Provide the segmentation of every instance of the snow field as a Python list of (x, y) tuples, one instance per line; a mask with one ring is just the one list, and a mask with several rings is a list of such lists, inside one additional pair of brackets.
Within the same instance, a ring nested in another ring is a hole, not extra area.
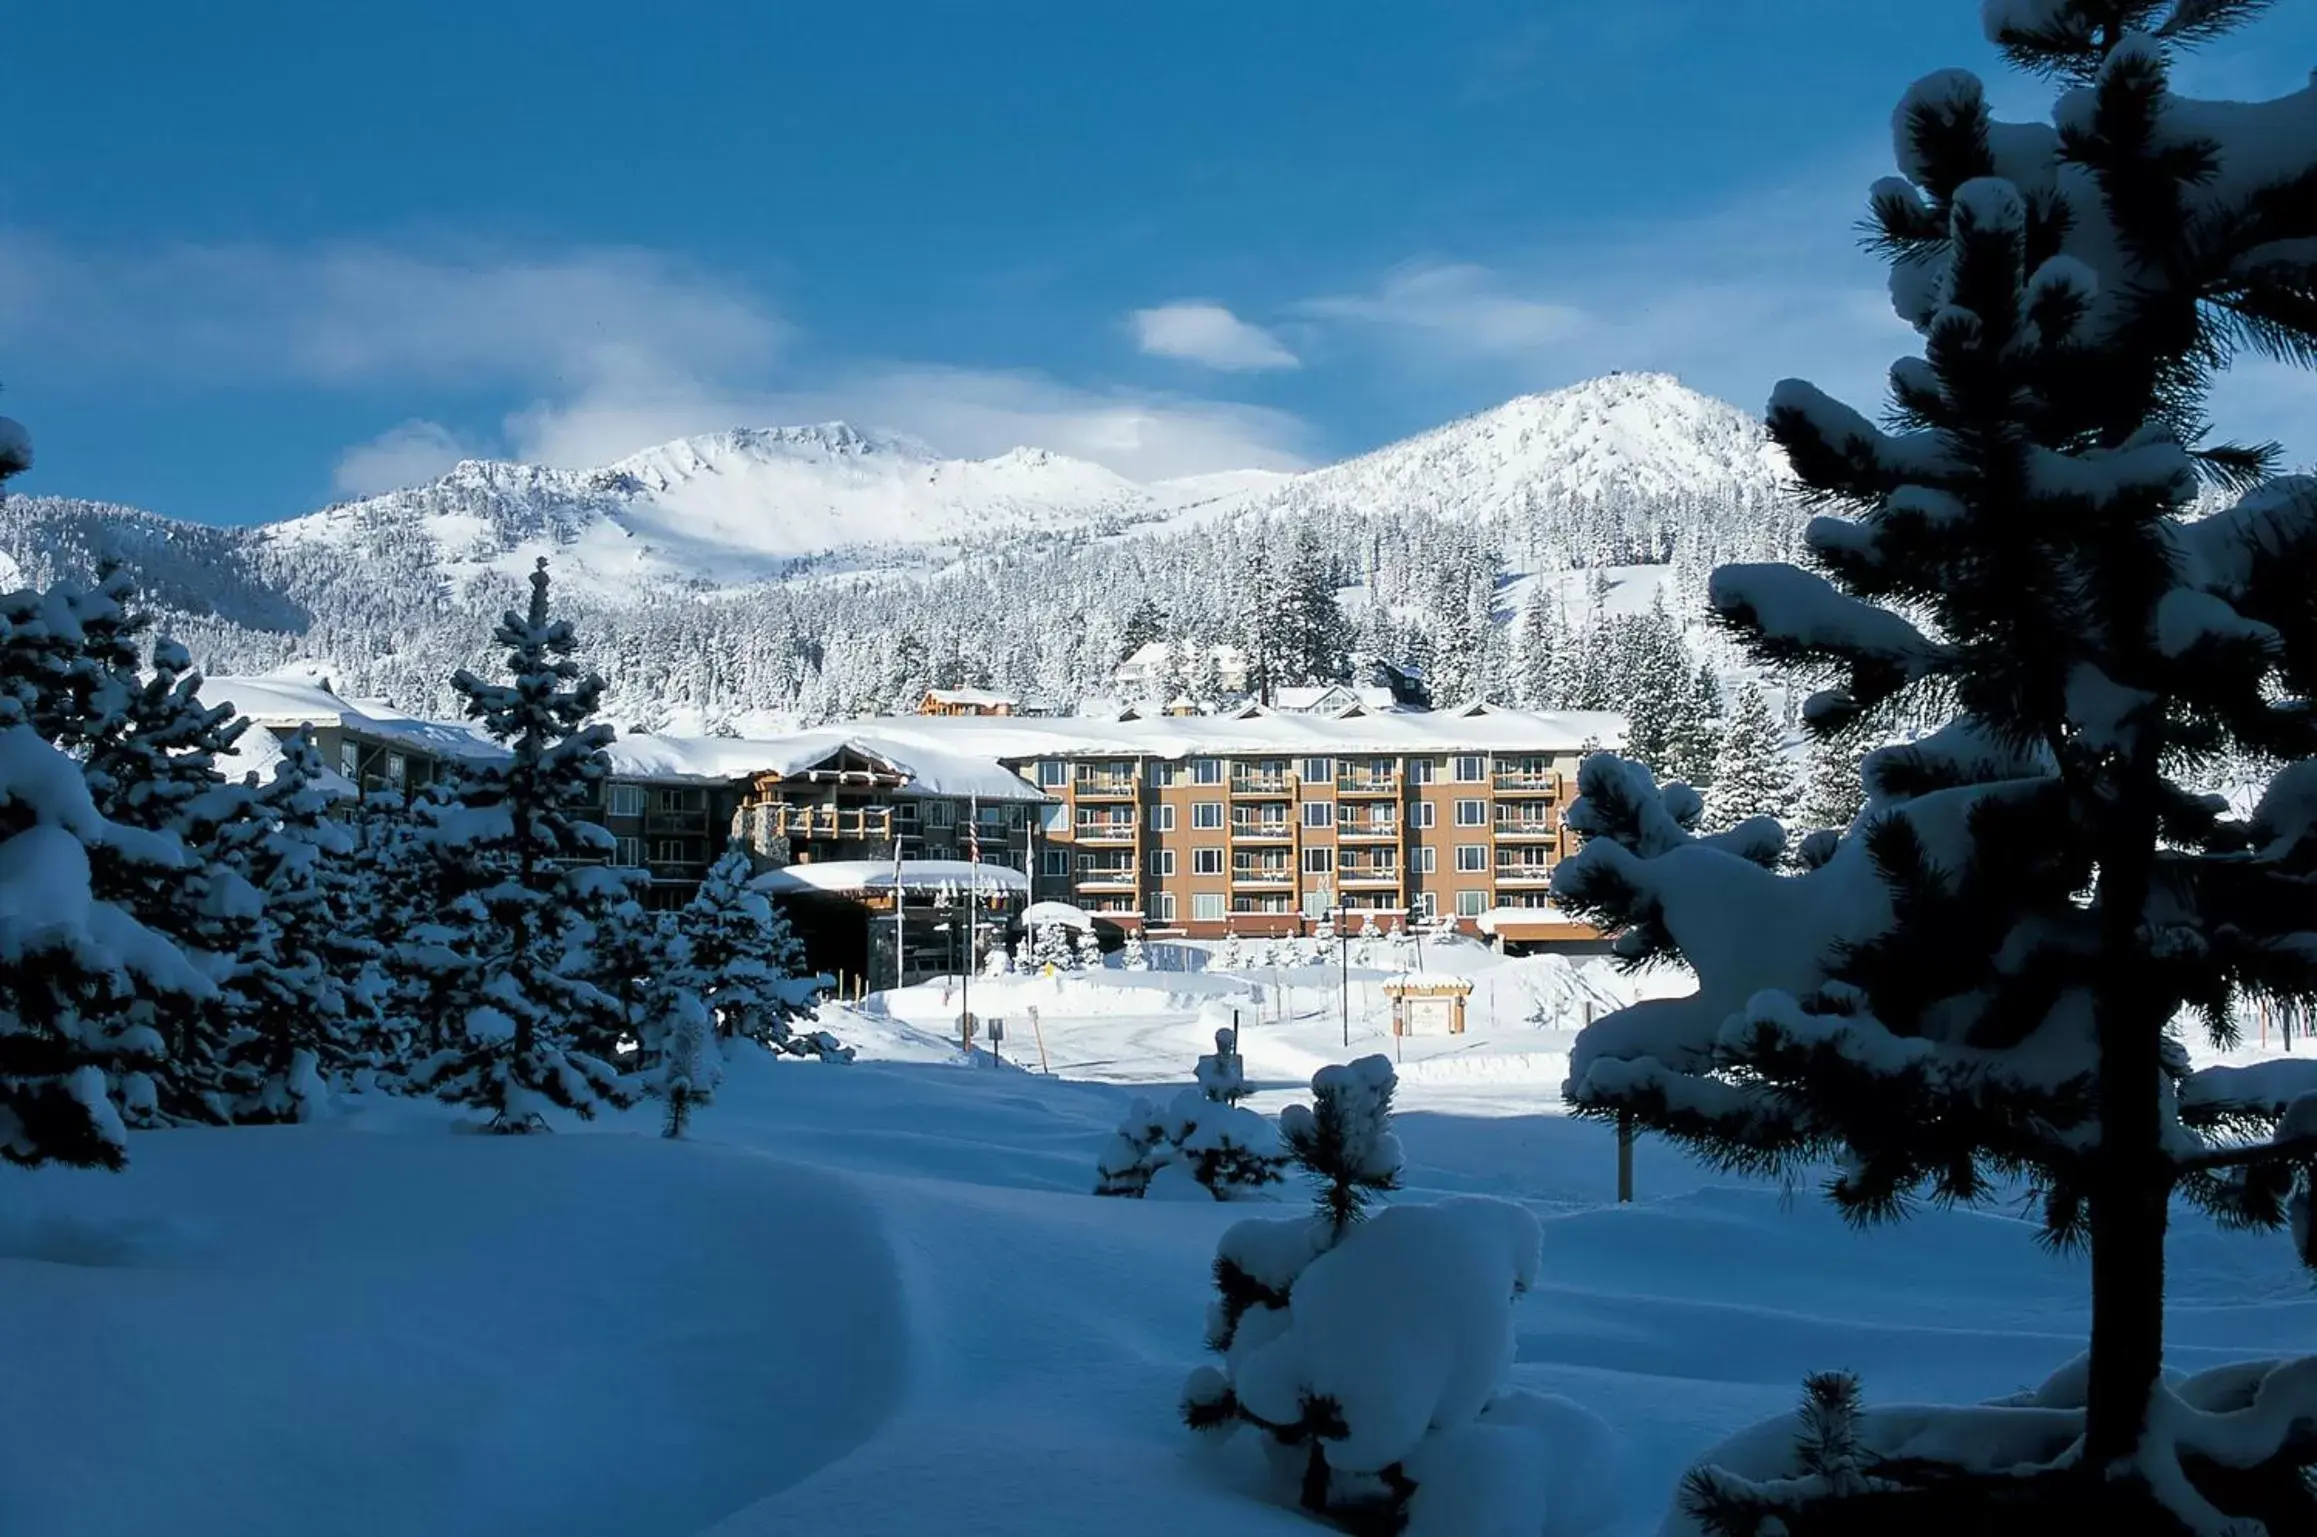
[[(659, 1140), (656, 1105), (529, 1140), (461, 1135), (438, 1107), (388, 1102), (321, 1126), (137, 1134), (125, 1175), (10, 1171), (0, 1202), (0, 1348), (41, 1398), (0, 1445), (0, 1530), (85, 1537), (167, 1530), (196, 1537), (551, 1531), (585, 1537), (809, 1534), (1310, 1534), (1310, 1522), (1272, 1501), (1253, 1441), (1206, 1447), (1175, 1419), (1183, 1381), (1200, 1364), (1212, 1259), (1225, 1228), (1250, 1215), (1290, 1215), (1302, 1193), (1292, 1177), (1277, 1208), (1093, 1198), (1093, 1163), (1132, 1099), (1186, 1087), (1236, 980), (1211, 975), (1161, 1009), (1146, 997), (1173, 973), (1065, 977), (1047, 1044), (1110, 1081), (967, 1064), (947, 1041), (936, 988), (822, 1016), (864, 1059), (843, 1067), (739, 1053), (686, 1143)], [(1543, 1229), (1537, 1282), (1512, 1310), (1511, 1390), (1539, 1457), (1506, 1465), (1543, 1479), (1550, 1537), (1639, 1537), (1659, 1530), (1680, 1473), (1720, 1440), (1791, 1409), (1806, 1371), (1858, 1370), (1872, 1406), (1973, 1402), (2033, 1386), (2080, 1350), (2087, 1324), (2082, 1260), (2045, 1253), (2013, 1214), (1938, 1212), (1862, 1235), (1815, 1198), (1711, 1173), (1651, 1138), (1636, 1147), (1637, 1204), (1615, 1207), (1612, 1135), (1557, 1113), (1564, 1031), (1529, 1027), (1507, 996), (1558, 996), (1564, 963), (1495, 960), (1472, 946), (1456, 968), (1499, 987), (1499, 1024), (1485, 1037), (1407, 1039), (1397, 1127), (1408, 1161), (1400, 1206), (1480, 1193), (1520, 1202)], [(2282, 1245), (2226, 1235), (2183, 1214), (2171, 1248), (2173, 1365), (2189, 1370), (2297, 1348), (2317, 1327), (2317, 1305)], [(1335, 997), (1313, 978), (1284, 1023), (1250, 1024), (1242, 1038), (1258, 1109), (1302, 1101), (1310, 1065), (1343, 1059)], [(1382, 1015), (1355, 1013), (1353, 1054), (1391, 1046)], [(1005, 1049), (1036, 1058), (1025, 1028)]]

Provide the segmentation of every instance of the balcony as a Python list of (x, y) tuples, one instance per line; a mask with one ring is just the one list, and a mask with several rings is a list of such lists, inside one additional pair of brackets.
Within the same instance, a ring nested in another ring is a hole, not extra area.
[(1234, 885), (1256, 887), (1291, 887), (1296, 879), (1294, 869), (1286, 864), (1274, 865), (1233, 866), (1230, 879)]
[(1122, 844), (1135, 842), (1137, 825), (1132, 819), (1105, 819), (1078, 822), (1073, 829), (1074, 842), (1088, 844)]
[(1098, 867), (1080, 870), (1075, 877), (1074, 885), (1077, 889), (1087, 891), (1131, 891), (1139, 888), (1138, 874), (1132, 866)]
[(1551, 878), (1551, 867), (1541, 862), (1499, 863), (1495, 868), (1495, 878), (1499, 885), (1540, 886), (1547, 884)]
[(1080, 775), (1072, 780), (1073, 795), (1079, 800), (1134, 800), (1139, 795), (1139, 783), (1134, 775)]
[(1396, 798), (1402, 791), (1401, 777), (1396, 773), (1383, 775), (1363, 774), (1342, 774), (1336, 778), (1336, 793), (1341, 797), (1377, 796)]
[(1338, 870), (1337, 883), (1344, 888), (1397, 887), (1400, 883), (1400, 871), (1395, 867), (1359, 866)]
[(1562, 793), (1563, 775), (1547, 771), (1508, 771), (1495, 774), (1493, 782), (1496, 793), (1502, 795), (1537, 796), (1557, 797)]
[(892, 837), (893, 815), (890, 807), (850, 807), (777, 803), (756, 808), (763, 818), (763, 826), (770, 836), (800, 839), (884, 839)]
[(1293, 833), (1292, 825), (1284, 819), (1277, 820), (1249, 821), (1234, 820), (1230, 827), (1230, 836), (1236, 841), (1286, 842), (1291, 840)]
[(1339, 819), (1335, 831), (1338, 842), (1381, 841), (1398, 842), (1402, 828), (1397, 822), (1380, 824), (1370, 822)]
[(1534, 841), (1552, 840), (1558, 836), (1558, 823), (1547, 819), (1521, 818), (1498, 820), (1494, 827), (1495, 836), (1501, 840)]
[(1233, 775), (1230, 781), (1230, 794), (1236, 797), (1262, 798), (1266, 797), (1289, 798), (1293, 793), (1292, 783), (1285, 774), (1273, 775)]

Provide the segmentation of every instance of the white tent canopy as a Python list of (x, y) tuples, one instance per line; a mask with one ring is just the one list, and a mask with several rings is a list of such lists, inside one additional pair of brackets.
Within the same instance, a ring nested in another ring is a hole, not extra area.
[(1094, 920), (1087, 912), (1071, 904), (1050, 900), (1031, 904), (1021, 916), (1025, 925), (1031, 927), (1058, 925), (1079, 929), (1092, 929)]
[[(815, 892), (844, 895), (891, 891), (896, 883), (896, 867), (892, 860), (853, 860), (797, 863), (768, 871), (749, 882), (753, 889), (773, 893)], [(971, 890), (982, 895), (1028, 892), (1029, 882), (1023, 873), (1005, 865), (938, 859), (902, 861), (898, 881), (906, 892), (919, 893)]]

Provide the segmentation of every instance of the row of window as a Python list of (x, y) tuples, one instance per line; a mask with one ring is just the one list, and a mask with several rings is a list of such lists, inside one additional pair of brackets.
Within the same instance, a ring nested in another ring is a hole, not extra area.
[[(1489, 803), (1481, 799), (1459, 799), (1453, 803), (1453, 821), (1455, 826), (1476, 827), (1490, 825)], [(1335, 801), (1313, 801), (1302, 805), (1302, 826), (1320, 831), (1337, 825)], [(1224, 824), (1224, 802), (1200, 801), (1191, 803), (1191, 826), (1196, 829), (1220, 829)], [(1390, 805), (1373, 807), (1365, 821), (1346, 817), (1344, 824), (1379, 831), (1392, 831), (1396, 824)], [(1148, 808), (1147, 819), (1150, 830), (1163, 833), (1177, 830), (1176, 806), (1155, 805)], [(1436, 805), (1420, 801), (1409, 807), (1409, 827), (1427, 830), (1436, 824)], [(1128, 825), (1130, 819), (1082, 812), (1076, 825), (1093, 828)], [(1241, 818), (1243, 824), (1285, 826), (1285, 816)]]
[[(1483, 754), (1464, 754), (1441, 758), (1419, 757), (1406, 760), (1407, 778), (1414, 784), (1433, 783), (1445, 772), (1453, 783), (1481, 783), (1488, 778), (1488, 756)], [(1162, 788), (1178, 784), (1221, 784), (1226, 778), (1225, 759), (1202, 757), (1180, 762), (1156, 760), (1150, 764), (1150, 783)], [(1096, 783), (1113, 784), (1131, 780), (1136, 767), (1134, 759), (1080, 764), (1080, 776)], [(1344, 776), (1388, 781), (1398, 768), (1400, 760), (1388, 758), (1340, 760)], [(1290, 760), (1283, 758), (1234, 760), (1236, 777), (1269, 780), (1285, 778)], [(1072, 781), (1072, 765), (1068, 759), (1044, 759), (1037, 762), (1034, 778), (1042, 788), (1062, 788)], [(1338, 761), (1325, 756), (1301, 759), (1301, 777), (1306, 784), (1335, 780)], [(1514, 757), (1503, 760), (1507, 772), (1539, 774), (1546, 772), (1550, 760), (1540, 757)]]
[[(1231, 895), (1215, 892), (1192, 893), (1190, 917), (1193, 921), (1220, 921), (1233, 914), (1285, 914), (1295, 910), (1290, 897), (1282, 895)], [(1455, 892), (1454, 909), (1459, 917), (1477, 917), (1489, 910), (1490, 895), (1486, 890), (1474, 889)], [(1147, 915), (1154, 924), (1177, 922), (1180, 914), (1177, 896), (1172, 893), (1157, 893), (1148, 900)], [(1339, 910), (1325, 891), (1306, 892), (1300, 907), (1306, 916), (1317, 917)], [(1417, 893), (1406, 910), (1411, 916), (1434, 917), (1439, 913), (1438, 893)]]
[(702, 847), (696, 840), (664, 839), (646, 840), (637, 837), (622, 836), (615, 839), (614, 863), (622, 867), (641, 868), (648, 864), (694, 864), (702, 862)]
[[(1364, 858), (1355, 851), (1322, 847), (1303, 850), (1302, 870), (1306, 875), (1361, 870), (1382, 874), (1394, 873), (1397, 866), (1391, 850)], [(1457, 844), (1453, 851), (1453, 869), (1460, 873), (1486, 873), (1491, 867), (1491, 846), (1484, 844)], [(1191, 848), (1191, 875), (1220, 875), (1225, 871), (1225, 851), (1222, 847)], [(1145, 857), (1145, 869), (1152, 878), (1170, 878), (1178, 873), (1178, 850), (1150, 850)], [(1049, 877), (1067, 877), (1072, 869), (1070, 850), (1049, 847), (1041, 851), (1041, 873)], [(1081, 852), (1076, 868), (1081, 876), (1097, 874), (1131, 875), (1131, 867)], [(1418, 874), (1437, 874), (1437, 847), (1425, 846), (1409, 850), (1408, 870)], [(1232, 867), (1242, 872), (1285, 872), (1287, 865), (1242, 862)], [(1546, 869), (1542, 863), (1533, 862), (1524, 868)]]

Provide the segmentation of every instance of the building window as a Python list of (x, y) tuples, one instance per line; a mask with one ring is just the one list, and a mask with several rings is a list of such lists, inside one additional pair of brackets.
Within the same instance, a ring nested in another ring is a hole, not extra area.
[(1223, 850), (1215, 847), (1192, 849), (1192, 874), (1197, 875), (1213, 875), (1223, 873)]
[(1334, 822), (1335, 803), (1331, 801), (1306, 802), (1302, 809), (1304, 826), (1308, 828), (1321, 829), (1332, 827)]
[(351, 739), (341, 741), (340, 756), (341, 772), (351, 779), (359, 774), (359, 745)]
[(1068, 850), (1048, 848), (1040, 852), (1040, 867), (1042, 875), (1050, 877), (1066, 876), (1069, 868), (1069, 854)]
[(1194, 802), (1192, 824), (1194, 828), (1217, 829), (1223, 826), (1223, 803), (1218, 801)]
[(956, 809), (954, 803), (946, 800), (933, 800), (925, 803), (925, 824), (932, 828), (948, 828), (954, 825)]
[(1308, 782), (1321, 782), (1333, 778), (1330, 760), (1322, 756), (1304, 759), (1303, 770), (1303, 778)]
[(1485, 871), (1488, 867), (1488, 846), (1481, 844), (1458, 844), (1455, 851), (1455, 868), (1462, 872)]
[(1155, 832), (1171, 832), (1175, 830), (1175, 808), (1171, 805), (1154, 805), (1149, 810), (1149, 828)]
[(1477, 827), (1487, 825), (1487, 806), (1485, 801), (1478, 799), (1458, 799), (1455, 804), (1455, 825), (1462, 827)]
[(615, 840), (614, 860), (621, 867), (633, 868), (642, 866), (645, 862), (642, 839), (634, 837), (620, 837)]
[(1419, 916), (1426, 918), (1436, 917), (1438, 911), (1437, 894), (1427, 891), (1418, 894), (1413, 905), (1413, 911)]
[(1050, 835), (1067, 835), (1071, 825), (1070, 809), (1067, 804), (1057, 801), (1047, 805), (1043, 812), (1043, 826)]
[(919, 821), (920, 812), (918, 803), (904, 800), (896, 802), (892, 808), (893, 819), (897, 824), (914, 829)]
[(1213, 784), (1220, 783), (1222, 779), (1222, 764), (1220, 759), (1212, 758), (1200, 758), (1192, 760), (1192, 781), (1198, 784)]
[(1412, 868), (1419, 873), (1426, 874), (1437, 873), (1437, 848), (1432, 846), (1421, 846), (1413, 851)]
[(1411, 783), (1420, 785), (1434, 783), (1437, 768), (1436, 761), (1428, 757), (1412, 758), (1407, 761), (1408, 778)]
[(1389, 802), (1380, 802), (1371, 806), (1369, 817), (1371, 825), (1377, 832), (1389, 831), (1393, 828), (1396, 818), (1395, 806)]
[(1194, 921), (1217, 921), (1225, 918), (1225, 895), (1217, 892), (1199, 892), (1192, 895), (1192, 910)]
[(1177, 782), (1178, 765), (1168, 760), (1153, 761), (1150, 767), (1150, 780), (1153, 785), (1161, 788), (1170, 787)]
[(1036, 781), (1041, 788), (1057, 788), (1068, 782), (1068, 766), (1062, 760), (1039, 760), (1036, 770)]
[(1477, 917), (1487, 910), (1488, 895), (1485, 890), (1467, 889), (1456, 892), (1456, 912), (1461, 917)]
[(1486, 778), (1485, 758), (1481, 755), (1460, 755), (1454, 759), (1454, 776), (1456, 781), (1462, 783), (1478, 783)]
[(1151, 916), (1155, 921), (1171, 923), (1176, 920), (1177, 910), (1176, 896), (1172, 893), (1162, 892), (1155, 895), (1151, 900)]
[(677, 864), (689, 862), (693, 859), (692, 849), (686, 840), (674, 839), (657, 839), (652, 843), (652, 862), (656, 864)]
[(1175, 850), (1155, 850), (1149, 852), (1146, 857), (1148, 872), (1152, 877), (1171, 877), (1176, 873)]
[(1307, 848), (1303, 851), (1303, 868), (1306, 873), (1325, 874), (1332, 868), (1329, 848), (1323, 846)]
[(1420, 801), (1412, 804), (1410, 824), (1415, 829), (1430, 829), (1435, 825), (1436, 807), (1431, 801)]
[(1323, 916), (1331, 910), (1334, 904), (1332, 891), (1324, 887), (1304, 891), (1302, 901), (1302, 910), (1305, 916), (1315, 918)]
[(630, 784), (613, 784), (608, 791), (607, 808), (609, 815), (621, 817), (640, 817), (644, 810), (644, 793), (642, 787)]

